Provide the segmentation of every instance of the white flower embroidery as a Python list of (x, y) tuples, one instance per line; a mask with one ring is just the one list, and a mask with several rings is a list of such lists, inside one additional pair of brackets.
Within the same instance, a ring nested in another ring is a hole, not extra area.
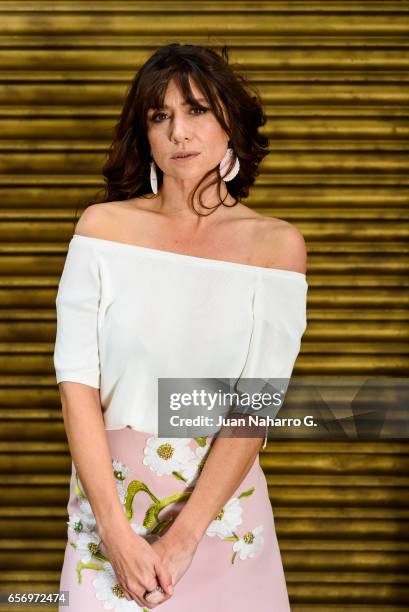
[(127, 477), (130, 470), (126, 465), (115, 459), (113, 459), (112, 462), (113, 469), (117, 491), (122, 505), (125, 503), (126, 495), (127, 490), (124, 484), (124, 482)]
[(147, 441), (144, 451), (144, 455), (143, 463), (146, 465), (159, 476), (172, 474), (173, 471), (179, 471), (186, 466), (194, 458), (194, 454), (189, 445), (189, 439), (183, 438), (160, 438), (151, 437)]
[(129, 472), (129, 468), (116, 459), (113, 459), (112, 462), (113, 467), (114, 475), (117, 480), (121, 481), (125, 480)]
[(243, 511), (238, 497), (232, 497), (225, 505), (215, 518), (209, 525), (206, 531), (206, 534), (211, 537), (217, 536), (222, 539), (231, 535), (235, 528), (243, 522), (241, 516)]
[(198, 446), (192, 459), (186, 466), (184, 466), (181, 472), (182, 475), (185, 479), (188, 485), (194, 484), (201, 472), (201, 467), (205, 460), (211, 445), (208, 442), (204, 447)]
[(138, 535), (145, 536), (149, 534), (149, 530), (142, 525), (141, 525), (137, 523), (130, 523), (131, 528), (135, 531)]
[(80, 556), (83, 563), (88, 563), (96, 559), (93, 559), (93, 554), (98, 551), (100, 546), (101, 540), (97, 534), (93, 533), (86, 533), (84, 532), (79, 534), (76, 543), (77, 551)]
[(93, 513), (91, 505), (87, 497), (79, 497), (78, 500), (80, 508), (82, 513), (86, 515), (93, 516)]
[(125, 502), (127, 489), (126, 488), (122, 482), (117, 481), (116, 484), (116, 486), (118, 494), (121, 504), (124, 504)]
[(83, 523), (79, 514), (72, 514), (74, 515), (69, 515), (69, 520), (67, 521), (68, 527), (68, 529), (75, 533), (79, 533), (83, 531), (85, 529)]
[(108, 562), (103, 562), (104, 570), (98, 571), (98, 577), (92, 581), (96, 591), (96, 598), (99, 600), (104, 602), (103, 607), (106, 609), (115, 610), (115, 612), (120, 612), (130, 610), (134, 612), (142, 612), (143, 609), (134, 601), (127, 600), (113, 570), (112, 565)]
[(240, 559), (244, 560), (249, 557), (253, 557), (263, 544), (264, 540), (263, 536), (259, 534), (263, 531), (263, 524), (250, 531), (246, 532), (240, 539), (233, 544), (233, 552), (239, 552)]
[(157, 540), (160, 539), (160, 534), (154, 533), (152, 533), (152, 531), (137, 523), (130, 523), (131, 528), (139, 535), (145, 539), (150, 543), (152, 543)]
[(80, 518), (85, 530), (90, 531), (94, 531), (96, 527), (96, 520), (93, 513), (92, 508), (88, 499), (86, 498), (79, 497), (78, 500), (80, 508)]

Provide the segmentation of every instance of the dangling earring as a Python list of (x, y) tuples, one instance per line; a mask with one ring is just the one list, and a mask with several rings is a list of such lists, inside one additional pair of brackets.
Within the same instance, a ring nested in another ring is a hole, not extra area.
[(240, 167), (238, 156), (236, 155), (235, 163), (231, 171), (225, 176), (222, 175), (226, 170), (230, 164), (231, 159), (233, 155), (233, 149), (229, 147), (226, 152), (225, 156), (221, 161), (219, 165), (219, 170), (221, 178), (226, 182), (227, 182), (235, 178), (239, 171)]
[(152, 160), (150, 164), (150, 182), (153, 193), (157, 194), (158, 192), (158, 182), (156, 170), (156, 166), (154, 160)]

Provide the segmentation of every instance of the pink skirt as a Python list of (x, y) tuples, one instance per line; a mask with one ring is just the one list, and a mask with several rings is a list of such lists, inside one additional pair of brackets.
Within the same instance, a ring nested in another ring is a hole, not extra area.
[[(289, 612), (290, 608), (282, 562), (275, 530), (274, 518), (268, 494), (267, 483), (257, 455), (252, 467), (240, 485), (208, 527), (197, 548), (191, 565), (175, 586), (172, 598), (154, 608), (161, 612), (247, 612), (252, 609), (261, 612)], [(120, 501), (132, 509), (130, 522), (134, 530), (149, 541), (159, 536), (186, 501), (172, 501), (158, 513), (146, 513), (159, 500), (193, 490), (212, 439), (170, 439), (160, 438), (128, 428), (106, 431)], [(92, 554), (89, 549), (104, 551), (90, 506), (73, 464), (68, 505), (68, 538), (61, 575), (60, 590), (69, 591), (69, 607), (59, 606), (59, 612), (93, 612), (109, 610), (138, 612), (144, 610), (137, 603), (119, 595), (112, 566)], [(143, 489), (127, 497), (129, 483), (135, 480), (145, 483)], [(98, 546), (89, 547), (91, 541)]]

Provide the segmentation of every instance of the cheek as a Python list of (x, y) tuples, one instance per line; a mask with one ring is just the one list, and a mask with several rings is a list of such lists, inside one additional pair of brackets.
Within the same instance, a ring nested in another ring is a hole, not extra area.
[(207, 135), (206, 139), (208, 156), (214, 161), (222, 159), (226, 152), (228, 143), (228, 138), (226, 134), (220, 129), (220, 126), (210, 126)]
[(154, 147), (158, 147), (159, 144), (160, 146), (160, 142), (162, 137), (160, 133), (157, 129), (150, 129), (147, 134), (149, 142), (152, 148)]
[(227, 147), (228, 140), (229, 140), (227, 135), (221, 127), (215, 120), (210, 120), (206, 127), (206, 131), (208, 136), (208, 141), (211, 145), (212, 151), (220, 153), (224, 153)]
[(161, 134), (159, 130), (153, 130), (149, 133), (148, 138), (151, 150), (153, 155), (158, 162), (161, 162), (165, 151), (169, 150), (169, 144), (166, 139), (165, 135)]

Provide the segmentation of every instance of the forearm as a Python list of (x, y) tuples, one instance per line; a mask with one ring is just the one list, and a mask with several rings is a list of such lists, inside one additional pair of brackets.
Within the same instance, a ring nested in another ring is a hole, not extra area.
[(262, 438), (239, 438), (217, 437), (214, 441), (194, 489), (182, 509), (173, 522), (168, 531), (170, 536), (185, 540), (197, 542), (201, 539), (210, 523), (230, 498), (248, 473), (259, 451)]
[(112, 466), (112, 462), (107, 441), (99, 397), (99, 391), (78, 383), (64, 382), (59, 384), (64, 423), (71, 454), (73, 461), (84, 491), (91, 505), (101, 537), (108, 530), (115, 524), (115, 529), (128, 522), (123, 511), (117, 491)]

